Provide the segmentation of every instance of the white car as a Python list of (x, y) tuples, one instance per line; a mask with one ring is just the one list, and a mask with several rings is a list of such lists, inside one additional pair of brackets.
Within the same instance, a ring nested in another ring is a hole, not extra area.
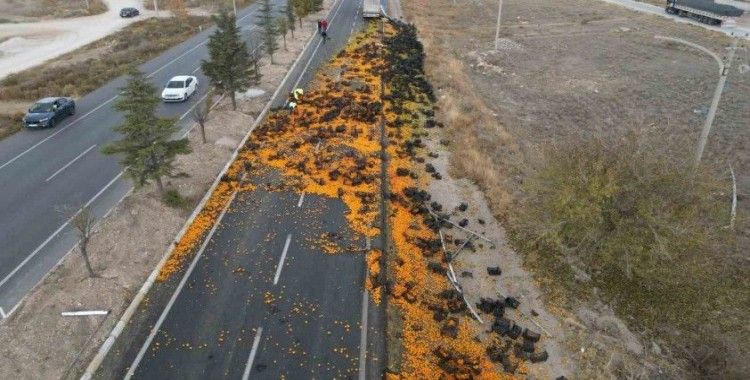
[(196, 90), (199, 82), (195, 76), (174, 76), (167, 84), (162, 92), (161, 97), (164, 102), (175, 102), (186, 101)]

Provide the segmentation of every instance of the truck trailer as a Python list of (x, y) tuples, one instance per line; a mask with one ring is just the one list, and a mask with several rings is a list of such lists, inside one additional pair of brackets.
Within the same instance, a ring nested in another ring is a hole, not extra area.
[(380, 0), (363, 0), (363, 7), (362, 14), (363, 18), (373, 18), (380, 17), (381, 13), (381, 7)]
[(691, 18), (703, 23), (711, 25), (720, 25), (726, 20), (742, 16), (744, 11), (731, 5), (715, 3), (713, 0), (667, 0), (666, 11), (668, 13), (678, 15), (678, 16)]

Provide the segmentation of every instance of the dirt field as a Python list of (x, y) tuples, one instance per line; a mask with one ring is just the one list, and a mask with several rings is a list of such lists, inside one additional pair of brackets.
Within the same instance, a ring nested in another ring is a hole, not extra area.
[[(402, 0), (406, 18), (417, 25), (426, 48), (430, 79), (437, 90), (442, 116), (448, 126), (441, 137), (451, 140), (451, 166), (454, 175), (472, 180), (481, 187), (494, 215), (508, 222), (531, 163), (538, 163), (540, 146), (558, 140), (594, 136), (606, 139), (621, 138), (626, 132), (641, 129), (654, 130), (665, 138), (664, 151), (689, 157), (698, 138), (718, 77), (718, 67), (712, 58), (694, 49), (653, 39), (655, 35), (678, 37), (707, 47), (721, 55), (730, 42), (728, 37), (690, 25), (680, 24), (590, 0), (505, 0), (499, 50), (493, 51), (497, 1), (450, 1)], [(643, 368), (662, 368), (656, 354), (663, 351), (660, 343), (639, 340), (605, 304), (597, 303), (575, 310), (563, 310), (553, 305), (553, 312), (566, 324), (567, 340), (581, 377), (600, 377), (603, 371), (620, 376), (643, 375)], [(747, 116), (750, 112), (750, 75), (738, 73), (739, 64), (748, 64), (748, 53), (740, 51), (729, 75), (729, 79), (702, 162), (728, 174), (728, 163), (732, 164), (738, 176), (740, 194), (750, 193), (750, 130)], [(749, 205), (741, 197), (738, 217), (739, 245), (747, 247)], [(728, 207), (731, 200), (725, 192)]]
[(0, 22), (24, 21), (30, 19), (42, 17), (47, 18), (60, 18), (86, 16), (98, 14), (105, 12), (107, 8), (103, 1), (99, 0), (90, 0), (88, 10), (86, 6), (86, 1), (78, 0), (0, 0)]

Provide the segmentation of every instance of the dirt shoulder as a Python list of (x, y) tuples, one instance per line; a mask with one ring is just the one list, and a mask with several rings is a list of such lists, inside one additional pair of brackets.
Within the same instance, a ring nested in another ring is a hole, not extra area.
[[(130, 301), (171, 243), (189, 215), (189, 210), (169, 208), (160, 201), (154, 189), (147, 188), (128, 196), (99, 225), (89, 247), (91, 259), (95, 270), (100, 276), (96, 278), (88, 278), (81, 256), (74, 250), (36, 287), (11, 316), (0, 325), (1, 356), (0, 363), (0, 378), (73, 378), (80, 374), (128, 305)], [(251, 97), (241, 98), (238, 111), (231, 111), (231, 107), (225, 100), (212, 112), (206, 128), (208, 143), (202, 145), (196, 128), (188, 135), (194, 152), (177, 160), (177, 167), (190, 177), (170, 180), (169, 186), (177, 189), (195, 205), (206, 191), (253, 123), (254, 118), (264, 106), (309, 37), (308, 33), (298, 33), (296, 38), (287, 37), (288, 51), (279, 50), (274, 56), (274, 66), (263, 58), (261, 70), (263, 75), (260, 91), (251, 91)], [(109, 316), (71, 318), (61, 316), (59, 312), (77, 309), (93, 309), (110, 310)], [(313, 24), (317, 15), (313, 15), (306, 20), (305, 30), (314, 30)]]

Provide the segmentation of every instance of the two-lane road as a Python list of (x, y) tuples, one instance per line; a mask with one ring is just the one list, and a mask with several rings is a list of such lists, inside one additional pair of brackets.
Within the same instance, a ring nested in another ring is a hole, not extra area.
[[(121, 174), (122, 169), (115, 157), (101, 155), (100, 148), (119, 137), (112, 129), (122, 121), (122, 116), (112, 108), (126, 79), (120, 77), (77, 100), (77, 113), (52, 129), (42, 130), (24, 130), (0, 142), (0, 306), (6, 314), (12, 311), (25, 294), (73, 247), (77, 239), (68, 222), (74, 210), (87, 203), (97, 216), (102, 216), (130, 191), (131, 186)], [(159, 89), (173, 76), (183, 74), (195, 75), (199, 79), (200, 89), (185, 103), (164, 104), (159, 110), (159, 115), (180, 119), (184, 135), (189, 125), (189, 111), (205, 95), (209, 83), (200, 70), (201, 60), (207, 58), (206, 40), (215, 28), (209, 28), (139, 67)], [(256, 16), (259, 5), (255, 4), (240, 11), (238, 18), (244, 40), (257, 37)], [(275, 0), (275, 5), (283, 4), (282, 0)]]

